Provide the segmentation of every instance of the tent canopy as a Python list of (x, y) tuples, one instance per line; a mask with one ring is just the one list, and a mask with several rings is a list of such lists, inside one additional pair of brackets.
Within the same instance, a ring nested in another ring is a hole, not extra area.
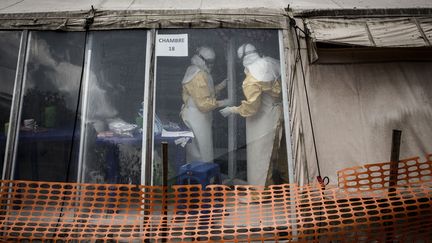
[[(345, 1), (337, 0), (310, 0), (306, 1), (294, 0), (239, 0), (235, 1), (225, 0), (218, 1), (204, 0), (163, 0), (159, 1), (147, 0), (79, 0), (72, 2), (62, 2), (55, 0), (2, 0), (0, 4), (0, 29), (32, 29), (82, 31), (87, 28), (94, 30), (99, 29), (152, 28), (215, 28), (221, 27), (228, 28), (287, 28), (286, 17), (288, 8), (294, 16), (311, 16), (334, 15), (339, 16), (356, 14), (369, 15), (377, 12), (381, 16), (389, 15), (393, 16), (410, 15), (415, 11), (419, 14), (432, 13), (432, 2), (427, 0), (382, 0), (378, 1), (368, 0), (364, 1), (354, 0)], [(321, 29), (312, 24), (316, 30), (318, 37)], [(340, 22), (335, 22), (332, 29), (337, 29)], [(352, 23), (350, 28), (359, 28), (357, 23)], [(408, 24), (409, 31), (415, 31), (412, 25)]]
[(208, 0), (162, 0), (158, 1), (148, 0), (78, 0), (69, 2), (53, 0), (2, 0), (0, 3), (0, 13), (19, 13), (42, 12), (75, 11), (82, 11), (89, 10), (92, 4), (96, 10), (185, 10), (189, 9), (206, 10), (229, 9), (260, 8), (266, 7), (267, 8), (282, 9), (288, 7), (299, 12), (315, 10), (337, 10), (350, 9), (405, 8), (432, 8), (432, 2), (428, 0), (330, 0), (235, 0), (237, 1), (225, 0), (216, 1)]
[(415, 47), (430, 46), (432, 42), (432, 17), (400, 17), (398, 18), (357, 18), (353, 19), (331, 18), (313, 18), (307, 20), (307, 25), (311, 32), (314, 40), (318, 42), (359, 46), (380, 47)]

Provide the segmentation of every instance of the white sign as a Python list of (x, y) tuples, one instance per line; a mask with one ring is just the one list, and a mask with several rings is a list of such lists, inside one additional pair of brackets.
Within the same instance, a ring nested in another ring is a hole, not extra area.
[(156, 36), (156, 55), (159, 56), (188, 56), (188, 34), (162, 34)]

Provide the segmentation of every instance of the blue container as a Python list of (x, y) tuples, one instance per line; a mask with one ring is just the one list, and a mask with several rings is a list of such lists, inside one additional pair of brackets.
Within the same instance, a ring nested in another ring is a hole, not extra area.
[(179, 185), (196, 184), (201, 184), (204, 190), (207, 185), (212, 184), (217, 184), (221, 183), (220, 170), (219, 165), (214, 163), (208, 162), (194, 161), (181, 166), (179, 170), (178, 177), (177, 181)]

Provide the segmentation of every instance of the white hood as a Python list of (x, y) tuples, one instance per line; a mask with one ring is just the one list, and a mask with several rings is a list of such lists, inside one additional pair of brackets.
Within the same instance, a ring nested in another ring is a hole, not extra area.
[(250, 54), (243, 59), (243, 64), (248, 71), (253, 77), (259, 81), (265, 82), (274, 81), (280, 77), (280, 62), (274, 58), (268, 57), (260, 57), (254, 54)]
[(191, 81), (196, 74), (200, 71), (204, 71), (205, 73), (209, 74), (209, 70), (206, 65), (204, 60), (198, 56), (196, 55), (194, 55), (191, 60), (192, 65), (188, 67), (182, 81), (182, 84), (185, 84)]

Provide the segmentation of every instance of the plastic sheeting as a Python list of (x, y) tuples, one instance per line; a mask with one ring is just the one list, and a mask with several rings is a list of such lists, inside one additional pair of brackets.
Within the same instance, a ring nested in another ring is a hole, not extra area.
[(308, 19), (306, 23), (312, 34), (312, 38), (317, 42), (321, 42), (337, 44), (380, 47), (418, 47), (431, 45), (432, 17), (405, 17), (403, 18), (358, 18), (352, 19), (332, 18), (318, 18)]
[(229, 28), (284, 28), (286, 20), (286, 9), (298, 16), (340, 16), (358, 14), (366, 16), (376, 14), (380, 16), (407, 16), (431, 15), (432, 2), (425, 0), (383, 0), (377, 1), (369, 0), (365, 1), (353, 0), (346, 1), (324, 0), (309, 0), (305, 1), (293, 0), (240, 0), (236, 1), (224, 0), (220, 1), (204, 0), (163, 0), (159, 1), (133, 0), (78, 0), (70, 3), (66, 3), (53, 0), (5, 0), (0, 2), (0, 29), (28, 29), (80, 31), (89, 24), (92, 29), (157, 28), (203, 27), (216, 28), (222, 27)]
[[(392, 129), (402, 130), (401, 157), (409, 157), (419, 154), (425, 154), (432, 151), (432, 130), (430, 123), (432, 116), (432, 95), (428, 91), (432, 89), (432, 61), (417, 62), (413, 61), (377, 61), (371, 56), (368, 61), (364, 56), (361, 63), (349, 63), (346, 56), (343, 62), (328, 64), (308, 64), (305, 44), (302, 48), (302, 56), (305, 79), (303, 77), (298, 52), (292, 53), (291, 60), (293, 71), (289, 87), (291, 92), (290, 99), (292, 122), (293, 149), (295, 165), (295, 178), (298, 183), (302, 184), (314, 181), (319, 172), (313, 142), (313, 135), (315, 139), (319, 165), (322, 176), (329, 176), (331, 184), (337, 184), (336, 171), (348, 166), (355, 166), (389, 160), (390, 154)], [(308, 108), (307, 99), (308, 98), (312, 121), (310, 123)], [(306, 99), (306, 90), (308, 95)]]
[(177, 9), (175, 10), (184, 9), (230, 9), (271, 7), (276, 9), (280, 9), (288, 7), (298, 11), (323, 9), (321, 10), (338, 9), (360, 9), (393, 8), (421, 8), (432, 7), (432, 2), (428, 0), (335, 0), (241, 0), (231, 1), (233, 0), (221, 0), (217, 1), (211, 0), (161, 0), (157, 1), (149, 0), (77, 0), (68, 2), (53, 0), (2, 0), (0, 3), (0, 12), (16, 13), (31, 12), (66, 11), (77, 11), (87, 9), (92, 5), (97, 9), (102, 10), (122, 10)]
[(432, 117), (432, 96), (428, 90), (432, 90), (432, 62), (414, 63), (397, 62), (395, 63), (386, 63), (339, 65), (314, 65), (310, 67), (311, 76), (308, 84), (312, 111), (312, 116), (315, 128), (318, 154), (323, 174), (335, 178), (334, 171), (344, 167), (389, 160), (390, 157), (392, 129), (402, 130), (401, 157), (408, 157), (418, 154), (424, 154), (431, 151), (432, 137), (432, 128), (430, 124)]
[(108, 11), (91, 10), (89, 7), (88, 10), (82, 11), (26, 13), (18, 13), (0, 14), (0, 29), (26, 29), (49, 30), (78, 31), (83, 31), (87, 28), (91, 30), (121, 29), (142, 28), (285, 28), (287, 22), (284, 9), (265, 9), (267, 8), (237, 10), (231, 9), (209, 10), (204, 12), (200, 10), (160, 10)]

